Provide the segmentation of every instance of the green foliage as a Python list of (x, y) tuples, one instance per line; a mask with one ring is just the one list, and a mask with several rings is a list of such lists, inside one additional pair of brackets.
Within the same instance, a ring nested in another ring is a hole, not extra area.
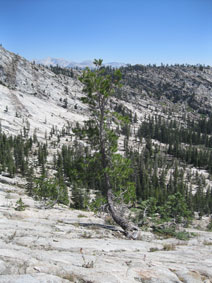
[(106, 203), (106, 198), (100, 195), (97, 195), (95, 199), (93, 199), (91, 203), (89, 205), (90, 210), (95, 211), (93, 212), (98, 212), (101, 208), (101, 207), (105, 206), (107, 202)]
[[(154, 218), (157, 212), (160, 216), (160, 223), (162, 220), (162, 222), (166, 221), (173, 220), (177, 223), (186, 222), (186, 223), (190, 221), (192, 217), (192, 214), (188, 207), (185, 199), (179, 192), (173, 195), (169, 195), (167, 200), (162, 207), (158, 205), (158, 201), (155, 197), (151, 197), (146, 200), (142, 201), (138, 207), (139, 209), (139, 213), (138, 219), (139, 221), (145, 217), (149, 216)], [(158, 218), (157, 221), (159, 220)]]
[(183, 241), (190, 240), (188, 239), (192, 236), (189, 232), (183, 231), (176, 231), (176, 227), (173, 225), (169, 227), (159, 227), (155, 226), (153, 230), (154, 232), (155, 233), (164, 237), (167, 238), (173, 237), (178, 239), (181, 240), (185, 240)]
[[(77, 129), (79, 136), (87, 141), (92, 149), (95, 150), (89, 157), (92, 162), (98, 165), (95, 172), (96, 178), (95, 184), (101, 184), (101, 190), (103, 195), (107, 192), (104, 176), (107, 175), (114, 193), (118, 201), (123, 201), (127, 203), (131, 202), (132, 203), (136, 201), (135, 187), (131, 177), (132, 175), (132, 171), (130, 167), (130, 160), (116, 153), (118, 149), (118, 137), (112, 125), (112, 122), (116, 124), (125, 124), (129, 121), (128, 116), (123, 116), (119, 113), (115, 112), (110, 109), (110, 98), (114, 93), (114, 88), (120, 86), (121, 73), (118, 69), (111, 74), (108, 74), (102, 64), (102, 59), (94, 60), (95, 70), (86, 69), (80, 79), (80, 80), (84, 85), (85, 96), (81, 98), (84, 104), (85, 102), (89, 107), (92, 118), (85, 122), (85, 126), (81, 129)], [(98, 189), (98, 186), (93, 188)]]
[(71, 198), (72, 202), (71, 201), (70, 207), (77, 209), (87, 209), (89, 202), (89, 197), (88, 193), (87, 193), (83, 190), (74, 186), (72, 188), (72, 194)]
[[(182, 126), (176, 121), (168, 121), (157, 116), (153, 117), (149, 117), (148, 120), (144, 121), (139, 128), (137, 133), (138, 137), (142, 137), (154, 139), (159, 140), (160, 142), (168, 144), (168, 153), (182, 160), (187, 163), (192, 164), (196, 167), (202, 167), (206, 169), (212, 174), (212, 154), (211, 150), (212, 146), (212, 138), (210, 134), (212, 131), (212, 117), (208, 118), (201, 119), (196, 122), (190, 120), (186, 121), (186, 126)], [(186, 147), (182, 144), (186, 144), (189, 146)], [(202, 146), (197, 148), (200, 144)]]
[(207, 229), (208, 231), (212, 231), (212, 216), (208, 225), (207, 224)]
[(73, 78), (74, 76), (74, 74), (73, 69), (67, 68), (63, 68), (57, 65), (58, 66), (54, 66), (50, 65), (50, 67), (49, 67), (51, 71), (58, 75), (59, 74), (60, 74)]
[(180, 240), (184, 240), (184, 241), (188, 240), (195, 235), (186, 231), (177, 231), (179, 232), (175, 232), (175, 237)]
[[(57, 201), (66, 205), (69, 203), (68, 194), (67, 188), (64, 182), (62, 175), (58, 171), (58, 175), (56, 178), (48, 180), (45, 176), (46, 170), (45, 166), (47, 159), (48, 152), (47, 149), (47, 144), (38, 143), (37, 148), (32, 153), (32, 146), (33, 142), (37, 144), (37, 139), (27, 138), (25, 134), (25, 136), (19, 135), (14, 137), (10, 136), (8, 137), (0, 131), (0, 171), (8, 172), (10, 177), (14, 177), (16, 173), (26, 177), (27, 183), (26, 188), (27, 192), (30, 196), (34, 196), (39, 199), (59, 200)], [(34, 178), (34, 170), (32, 169), (39, 165), (42, 173), (40, 178)], [(29, 167), (29, 158), (32, 154), (36, 156), (38, 161)], [(21, 200), (19, 200), (19, 206), (17, 206), (17, 209), (22, 209)]]
[(175, 221), (179, 223), (180, 222), (182, 221), (182, 218), (186, 219), (191, 218), (191, 212), (188, 208), (185, 198), (178, 192), (173, 195), (171, 195), (169, 196), (167, 201), (164, 206), (163, 206), (159, 208), (160, 214), (163, 219), (171, 219), (169, 218), (175, 219)]
[(18, 211), (24, 211), (26, 207), (26, 206), (22, 200), (22, 198), (20, 198), (16, 203), (15, 210)]
[(119, 154), (113, 154), (111, 158), (111, 162), (110, 166), (106, 170), (107, 173), (110, 177), (111, 183), (115, 194), (118, 199), (122, 200), (126, 203), (134, 203), (136, 200), (135, 184), (131, 181), (130, 180), (130, 176), (131, 176), (133, 172), (131, 167), (130, 166), (131, 163), (130, 160), (124, 157)]
[[(198, 211), (201, 215), (212, 213), (212, 191), (201, 176), (197, 176), (195, 182), (193, 175), (187, 183), (184, 174), (181, 161), (206, 169), (212, 173), (212, 116), (204, 116), (199, 120), (193, 121), (185, 117), (183, 125), (176, 121), (163, 119), (159, 116), (149, 117), (140, 125), (137, 134), (141, 143), (137, 143), (136, 148), (132, 148), (129, 138), (132, 133), (136, 134), (136, 127), (132, 123), (138, 123), (137, 113), (133, 114), (124, 104), (118, 104), (115, 100), (111, 99), (113, 95), (121, 95), (120, 85), (121, 73), (102, 66), (102, 60), (95, 60), (96, 69), (92, 70), (86, 69), (80, 79), (84, 86), (84, 95), (81, 100), (88, 105), (91, 115), (89, 120), (82, 126), (78, 124), (74, 130), (75, 140), (71, 146), (63, 145), (54, 158), (54, 168), (57, 172), (55, 178), (49, 180), (45, 177), (48, 173), (46, 164), (48, 153), (47, 135), (45, 144), (38, 142), (35, 130), (33, 138), (28, 138), (29, 126), (23, 128), (22, 134), (15, 137), (7, 136), (0, 130), (0, 171), (8, 176), (13, 177), (18, 174), (27, 178), (27, 192), (32, 196), (36, 196), (40, 199), (55, 200), (59, 197), (61, 203), (68, 203), (68, 196), (65, 182), (73, 188), (72, 195), (73, 207), (86, 209), (89, 201), (88, 197), (91, 190), (98, 195), (97, 199), (89, 205), (95, 209), (106, 202), (105, 197), (107, 191), (104, 176), (108, 174), (113, 191), (114, 200), (139, 206), (141, 218), (145, 210), (146, 215), (151, 217), (160, 212), (161, 220), (174, 219), (178, 222), (190, 219), (193, 211)], [(125, 156), (117, 154), (118, 146), (118, 137), (121, 133), (124, 137), (124, 144)], [(71, 130), (63, 129), (61, 134), (54, 126), (51, 131), (49, 139), (54, 135), (60, 140), (61, 136), (65, 136)], [(58, 67), (50, 67), (55, 73), (73, 76), (73, 71), (62, 69)], [(152, 138), (168, 145), (166, 149), (161, 150), (160, 146), (153, 143)], [(197, 188), (195, 195), (187, 184), (194, 181)], [(145, 71), (145, 66), (128, 67), (135, 71)], [(35, 168), (35, 173), (40, 172), (40, 177), (35, 180), (32, 168)], [(140, 77), (132, 76), (133, 85)], [(36, 157), (36, 162), (31, 164), (31, 155)], [(64, 93), (68, 94), (68, 88), (65, 86)], [(100, 158), (104, 155), (104, 165)], [(57, 142), (50, 141), (56, 147)], [(67, 106), (66, 98), (63, 103)], [(145, 140), (146, 146), (141, 145)], [(124, 76), (127, 70), (123, 69)], [(82, 144), (79, 139), (86, 142)], [(181, 160), (175, 163), (176, 159)]]
[(152, 216), (156, 213), (157, 209), (157, 201), (154, 197), (150, 197), (150, 198), (146, 200), (141, 202), (140, 207), (143, 213), (144, 211), (145, 209), (146, 211), (146, 215), (151, 216)]
[(64, 181), (59, 180), (56, 178), (52, 179), (48, 179), (44, 176), (40, 176), (42, 177), (36, 179), (35, 181), (35, 185), (32, 191), (32, 194), (37, 198), (41, 200), (58, 200), (58, 203), (62, 203), (63, 204), (68, 205), (69, 201), (68, 197), (68, 193), (66, 185), (62, 182)]
[(151, 247), (149, 251), (149, 252), (153, 252), (160, 251), (160, 249), (156, 247)]
[(24, 177), (28, 168), (28, 157), (32, 147), (32, 141), (31, 139), (25, 140), (21, 135), (15, 136), (17, 137), (8, 136), (8, 137), (3, 133), (0, 130), (0, 172), (2, 171), (6, 171), (8, 172), (10, 177), (15, 177), (13, 176), (17, 173), (21, 173)]

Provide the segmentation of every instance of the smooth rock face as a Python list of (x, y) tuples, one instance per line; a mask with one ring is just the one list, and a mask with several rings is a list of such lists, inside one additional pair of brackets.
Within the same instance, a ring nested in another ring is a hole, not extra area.
[[(103, 219), (97, 217), (92, 213), (73, 210), (60, 206), (47, 210), (39, 209), (40, 203), (35, 201), (24, 194), (24, 190), (8, 182), (0, 185), (0, 282), (8, 283), (61, 282), (125, 283), (130, 282), (160, 283), (179, 282), (195, 283), (204, 282), (212, 282), (212, 233), (195, 230), (196, 236), (188, 241), (181, 241), (174, 239), (158, 239), (149, 232), (143, 232), (142, 240), (133, 241), (125, 239), (118, 229), (114, 231), (107, 229)], [(16, 202), (21, 196), (24, 203), (29, 205), (25, 211), (19, 212), (14, 209)], [(175, 250), (163, 251), (164, 245), (173, 245)], [(16, 179), (17, 183), (21, 180)], [(155, 252), (151, 252), (154, 248)]]
[(69, 280), (65, 280), (60, 278), (56, 276), (45, 274), (34, 274), (32, 275), (2, 275), (0, 281), (0, 282), (5, 283), (42, 283), (61, 283), (70, 282)]

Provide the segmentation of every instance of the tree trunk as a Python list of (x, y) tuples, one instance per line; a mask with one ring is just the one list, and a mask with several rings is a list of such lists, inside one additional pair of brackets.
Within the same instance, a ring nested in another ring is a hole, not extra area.
[[(125, 235), (129, 238), (136, 239), (137, 235), (136, 231), (140, 230), (139, 229), (124, 218), (115, 208), (113, 198), (112, 187), (110, 182), (110, 178), (106, 172), (105, 171), (104, 176), (107, 195), (107, 200), (109, 208), (109, 210), (113, 219), (124, 231)], [(107, 102), (106, 101), (104, 96), (99, 106), (101, 115), (100, 113), (99, 134), (99, 140), (100, 148), (101, 160), (102, 166), (104, 170), (108, 168), (110, 165), (109, 159), (106, 153), (106, 147), (105, 149), (106, 140), (108, 139), (104, 138), (107, 136), (104, 129), (105, 113), (105, 106)]]
[[(135, 232), (139, 230), (139, 228), (133, 225), (118, 212), (115, 208), (113, 198), (112, 188), (108, 174), (105, 171), (104, 175), (105, 185), (106, 186), (107, 200), (109, 208), (109, 210), (113, 219), (124, 231), (124, 233), (128, 238), (135, 239), (137, 238), (138, 233)], [(103, 140), (102, 135), (100, 135), (101, 139), (100, 143), (101, 147), (100, 154), (101, 152), (101, 158), (102, 166), (104, 170), (109, 167), (109, 163), (106, 156), (105, 151), (105, 146)]]
[(114, 206), (112, 189), (110, 185), (109, 178), (109, 177), (105, 172), (105, 178), (107, 189), (107, 200), (109, 208), (109, 210), (114, 221), (124, 230), (124, 234), (129, 238), (136, 239), (137, 237), (137, 233), (135, 232), (139, 230), (138, 227), (137, 227), (133, 225), (127, 220), (122, 216), (120, 214), (115, 208)]

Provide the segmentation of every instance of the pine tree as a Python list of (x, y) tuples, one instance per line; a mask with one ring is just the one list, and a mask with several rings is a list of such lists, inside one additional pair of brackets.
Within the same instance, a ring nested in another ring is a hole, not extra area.
[(114, 92), (114, 87), (119, 85), (121, 74), (119, 70), (115, 71), (112, 76), (105, 74), (105, 70), (102, 66), (102, 60), (95, 60), (94, 63), (97, 68), (93, 71), (87, 68), (79, 80), (84, 84), (84, 90), (85, 96), (81, 100), (88, 105), (92, 117), (86, 122), (87, 129), (85, 129), (83, 134), (88, 137), (89, 144), (96, 152), (94, 156), (100, 159), (101, 168), (99, 168), (99, 172), (102, 177), (104, 189), (106, 193), (109, 210), (115, 222), (120, 225), (128, 236), (132, 236), (132, 231), (139, 229), (128, 222), (115, 207), (114, 198), (114, 194), (117, 193), (124, 194), (124, 199), (127, 201), (135, 199), (135, 187), (131, 182), (127, 182), (131, 173), (129, 169), (129, 160), (116, 153), (118, 148), (117, 142), (118, 138), (112, 126), (112, 121), (123, 121), (124, 118), (117, 113), (115, 115), (110, 109), (110, 98)]

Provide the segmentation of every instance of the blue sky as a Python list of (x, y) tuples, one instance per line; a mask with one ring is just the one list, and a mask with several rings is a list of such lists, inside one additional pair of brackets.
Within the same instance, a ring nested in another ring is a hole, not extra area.
[(0, 42), (5, 48), (31, 60), (44, 58), (48, 56), (76, 61), (98, 58), (103, 58), (105, 62), (122, 62), (134, 64), (162, 63), (185, 63), (194, 64), (198, 63), (212, 65), (212, 0), (87, 0), (0, 0)]

